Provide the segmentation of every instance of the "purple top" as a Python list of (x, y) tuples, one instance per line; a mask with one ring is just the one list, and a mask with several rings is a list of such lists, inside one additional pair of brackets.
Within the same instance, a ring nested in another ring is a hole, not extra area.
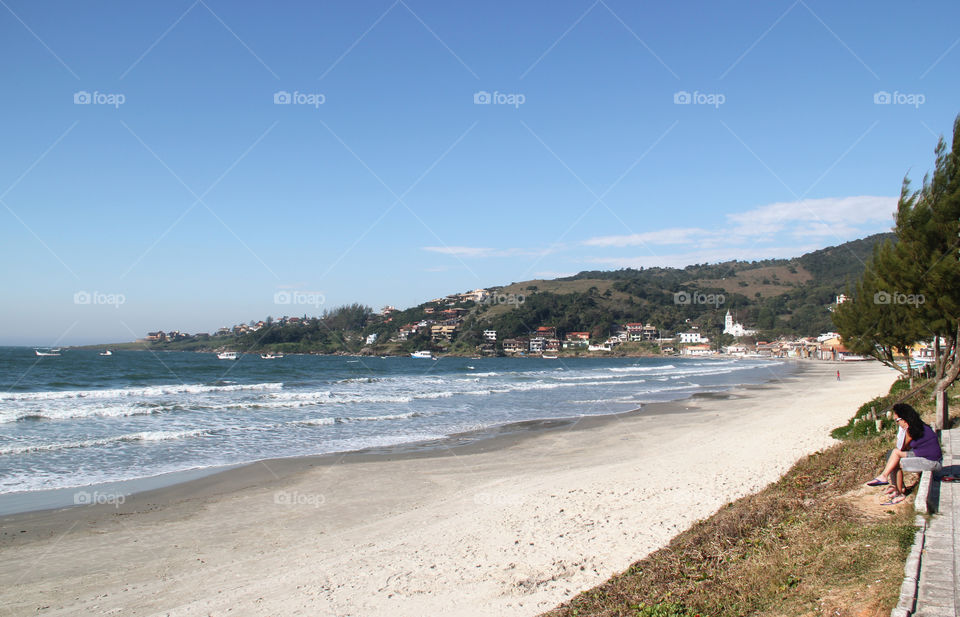
[(918, 439), (911, 442), (911, 449), (915, 455), (929, 460), (938, 461), (942, 460), (942, 453), (936, 432), (929, 426), (924, 423), (924, 434)]

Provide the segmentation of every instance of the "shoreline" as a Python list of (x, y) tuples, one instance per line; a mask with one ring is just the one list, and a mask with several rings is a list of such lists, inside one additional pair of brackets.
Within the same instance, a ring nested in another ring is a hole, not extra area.
[(832, 443), (827, 431), (845, 422), (859, 405), (886, 390), (897, 375), (874, 362), (849, 366), (844, 382), (833, 381), (833, 363), (801, 363), (790, 378), (695, 399), (650, 404), (638, 413), (582, 418), (568, 425), (526, 430), (430, 453), (362, 453), (264, 462), (137, 495), (118, 507), (105, 504), (0, 518), (0, 580), (7, 580), (0, 597), (16, 613), (48, 607), (44, 614), (121, 611), (126, 614), (222, 614), (233, 608), (245, 614), (458, 615), (537, 614), (620, 571), (726, 503), (774, 481), (798, 459)]
[[(121, 498), (123, 505), (131, 501), (130, 511), (135, 510), (142, 497), (146, 499), (156, 493), (158, 499), (165, 500), (164, 491), (172, 491), (179, 486), (207, 479), (233, 486), (232, 478), (219, 476), (232, 473), (242, 477), (261, 465), (268, 465), (276, 475), (278, 471), (288, 474), (337, 461), (345, 463), (414, 458), (434, 458), (443, 455), (443, 451), (455, 449), (466, 454), (477, 452), (491, 452), (514, 445), (527, 438), (535, 438), (538, 433), (561, 429), (588, 430), (616, 420), (639, 414), (650, 415), (685, 413), (679, 407), (688, 402), (693, 405), (699, 400), (719, 400), (732, 397), (730, 392), (737, 389), (762, 389), (766, 384), (738, 384), (719, 391), (698, 392), (686, 397), (668, 401), (647, 403), (636, 409), (615, 413), (576, 417), (524, 420), (449, 435), (443, 438), (409, 442), (337, 452), (270, 458), (210, 467), (188, 469), (128, 479), (33, 491), (23, 491), (0, 494), (0, 525), (9, 520), (12, 524), (20, 517), (29, 518), (41, 513), (96, 507), (90, 504), (75, 503), (75, 494), (80, 493)], [(123, 513), (123, 509), (110, 504), (111, 513)], [(782, 380), (788, 380), (801, 369), (797, 368)]]

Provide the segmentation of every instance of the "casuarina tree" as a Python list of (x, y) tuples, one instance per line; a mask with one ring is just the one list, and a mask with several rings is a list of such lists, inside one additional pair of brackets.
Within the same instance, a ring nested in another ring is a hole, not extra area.
[(934, 349), (935, 396), (937, 403), (937, 425), (943, 428), (947, 418), (947, 397), (944, 393), (960, 374), (960, 246), (960, 117), (954, 121), (953, 140), (949, 152), (943, 137), (937, 143), (935, 168), (932, 175), (925, 176), (921, 189), (911, 192), (909, 179), (904, 179), (895, 217), (895, 241), (877, 247), (862, 276), (850, 294), (852, 301), (840, 304), (834, 312), (833, 319), (846, 344), (857, 353), (868, 354), (889, 365), (898, 367), (895, 356), (904, 353), (909, 360), (909, 348), (915, 343), (929, 341)]

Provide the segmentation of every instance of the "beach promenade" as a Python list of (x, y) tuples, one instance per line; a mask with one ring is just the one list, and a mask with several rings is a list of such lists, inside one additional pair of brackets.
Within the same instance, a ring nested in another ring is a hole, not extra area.
[[(929, 500), (934, 513), (927, 520), (923, 531), (922, 546), (919, 556), (919, 577), (911, 576), (916, 566), (908, 560), (905, 587), (916, 588), (916, 604), (914, 609), (909, 596), (891, 613), (891, 617), (954, 617), (960, 614), (960, 555), (957, 533), (960, 522), (960, 486), (955, 482), (933, 481)], [(941, 436), (944, 457), (942, 474), (957, 477), (960, 473), (960, 428), (944, 431)]]
[(845, 365), (843, 381), (835, 380), (836, 363), (803, 362), (790, 378), (669, 404), (646, 406), (642, 412), (601, 419), (583, 419), (492, 438), (466, 446), (423, 452), (274, 460), (130, 498), (119, 506), (105, 504), (0, 518), (0, 615), (228, 615), (448, 616), (537, 615), (620, 572), (725, 504), (774, 482), (800, 458), (833, 444), (829, 430), (845, 423), (860, 405), (889, 389), (897, 374), (875, 362)]

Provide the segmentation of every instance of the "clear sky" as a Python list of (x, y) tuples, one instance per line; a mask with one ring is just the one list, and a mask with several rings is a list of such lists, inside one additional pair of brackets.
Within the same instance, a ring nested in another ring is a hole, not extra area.
[[(960, 111), (960, 4), (953, 0), (912, 3), (809, 0), (645, 2), (619, 0), (527, 2), (443, 2), (428, 0), (257, 3), (219, 0), (174, 0), (156, 3), (0, 0), (0, 293), (0, 344), (43, 345), (132, 340), (152, 329), (202, 331), (272, 315), (300, 315), (351, 302), (404, 307), (453, 292), (586, 270), (792, 256), (888, 229), (902, 179), (908, 172), (917, 184), (932, 166), (934, 145)], [(287, 296), (309, 304), (276, 304), (283, 291)]]

